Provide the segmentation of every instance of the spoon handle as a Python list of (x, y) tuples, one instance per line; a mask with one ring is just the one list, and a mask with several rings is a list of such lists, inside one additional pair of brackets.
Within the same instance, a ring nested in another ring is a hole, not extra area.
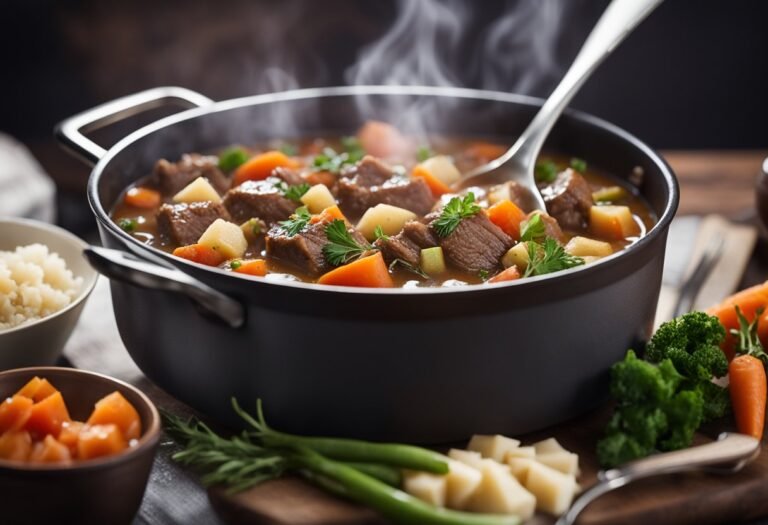
[(660, 4), (662, 0), (613, 0), (607, 8), (586, 40), (570, 68), (512, 149), (519, 149), (515, 156), (529, 166), (533, 166), (547, 136), (559, 116), (582, 85), (596, 68), (633, 29)]

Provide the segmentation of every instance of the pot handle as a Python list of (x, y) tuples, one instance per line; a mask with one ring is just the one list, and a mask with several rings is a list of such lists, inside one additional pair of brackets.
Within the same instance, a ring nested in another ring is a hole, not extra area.
[(221, 320), (232, 328), (239, 328), (245, 324), (245, 311), (243, 306), (237, 301), (199, 281), (186, 273), (146, 261), (124, 251), (100, 247), (90, 246), (84, 250), (83, 254), (92, 266), (100, 273), (112, 279), (150, 289), (170, 291), (180, 293), (191, 299), (206, 312)]
[(105, 149), (86, 137), (83, 133), (95, 130), (150, 109), (160, 107), (170, 102), (181, 102), (183, 106), (196, 107), (211, 105), (213, 101), (203, 95), (185, 88), (172, 86), (164, 86), (151, 89), (122, 97), (87, 110), (71, 117), (59, 123), (54, 130), (54, 134), (59, 142), (69, 151), (92, 166), (107, 153)]

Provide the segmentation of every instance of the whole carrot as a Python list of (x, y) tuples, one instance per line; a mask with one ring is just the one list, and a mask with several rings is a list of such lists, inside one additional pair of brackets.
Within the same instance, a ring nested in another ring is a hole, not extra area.
[(729, 386), (731, 399), (738, 431), (761, 440), (764, 430), (766, 407), (766, 398), (768, 390), (764, 361), (768, 360), (768, 356), (764, 351), (757, 335), (757, 326), (761, 311), (758, 311), (754, 321), (748, 322), (738, 306), (734, 306), (739, 326), (739, 330), (731, 329), (732, 334), (738, 338), (736, 350), (737, 355), (729, 365)]

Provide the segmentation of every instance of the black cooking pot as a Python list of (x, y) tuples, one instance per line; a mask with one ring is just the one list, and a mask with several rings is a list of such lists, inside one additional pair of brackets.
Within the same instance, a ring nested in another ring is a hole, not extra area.
[[(237, 420), (229, 406), (232, 395), (251, 410), (262, 397), (269, 421), (278, 428), (297, 432), (431, 443), (460, 440), (474, 433), (521, 434), (566, 420), (593, 408), (606, 397), (609, 366), (649, 335), (659, 294), (667, 230), (678, 204), (678, 183), (666, 163), (647, 146), (617, 127), (582, 113), (568, 111), (554, 128), (546, 148), (590, 160), (590, 164), (622, 177), (642, 173), (637, 187), (659, 219), (656, 225), (634, 245), (597, 263), (548, 276), (489, 286), (417, 289), (362, 289), (248, 278), (181, 260), (138, 242), (110, 221), (109, 212), (126, 186), (148, 173), (158, 158), (175, 159), (185, 152), (212, 150), (231, 143), (255, 143), (274, 138), (352, 133), (366, 119), (394, 120), (405, 127), (416, 120), (428, 134), (513, 138), (524, 128), (542, 103), (538, 100), (493, 92), (433, 87), (348, 87), (304, 90), (217, 102), (180, 88), (160, 88), (121, 99), (69, 119), (56, 130), (62, 143), (95, 165), (87, 192), (105, 246), (123, 251), (91, 249), (89, 259), (112, 279), (113, 305), (121, 337), (134, 361), (151, 380), (183, 401), (214, 418), (231, 423)], [(160, 120), (135, 132), (105, 152), (78, 132), (174, 99), (201, 106)]]

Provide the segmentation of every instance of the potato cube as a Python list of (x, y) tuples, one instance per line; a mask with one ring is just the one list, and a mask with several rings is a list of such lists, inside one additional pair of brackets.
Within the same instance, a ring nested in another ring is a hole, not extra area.
[(458, 461), (475, 468), (480, 469), (483, 464), (483, 459), (479, 452), (457, 449), (449, 449), (448, 457), (454, 460)]
[(462, 510), (466, 507), (467, 502), (480, 484), (482, 480), (482, 473), (478, 469), (459, 461), (448, 458), (449, 472), (446, 476), (446, 506), (453, 509)]
[(619, 240), (639, 234), (639, 227), (635, 222), (630, 209), (626, 206), (603, 205), (590, 207), (590, 216), (589, 221), (590, 229), (596, 236), (611, 240)]
[(547, 438), (549, 439), (542, 440), (535, 443), (531, 446), (535, 449), (537, 455), (546, 453), (566, 451), (559, 443), (556, 438)]
[(525, 486), (535, 496), (537, 509), (557, 516), (566, 511), (570, 506), (576, 490), (576, 484), (575, 477), (561, 472), (535, 461), (529, 468)]
[(306, 206), (310, 213), (314, 214), (318, 214), (327, 208), (336, 205), (336, 201), (327, 186), (323, 184), (316, 184), (310, 188), (300, 199), (302, 203)]
[(599, 257), (603, 257), (613, 254), (613, 249), (609, 243), (580, 236), (576, 236), (569, 241), (565, 247), (565, 251), (572, 255), (580, 257), (590, 256)]
[(198, 243), (217, 251), (228, 259), (242, 257), (246, 250), (248, 244), (243, 232), (239, 226), (222, 219), (216, 219), (206, 230), (199, 239)]
[(433, 505), (440, 507), (445, 507), (446, 496), (447, 476), (417, 471), (405, 471), (403, 481), (403, 489), (409, 494), (421, 500)]
[(510, 469), (510, 473), (522, 484), (525, 485), (530, 467), (535, 461), (534, 459), (522, 457), (508, 457), (506, 463)]
[(518, 448), (521, 443), (517, 440), (500, 435), (473, 435), (468, 445), (467, 450), (479, 452), (483, 457), (493, 459), (500, 463), (504, 461), (507, 453), (511, 450)]
[(508, 184), (501, 184), (490, 189), (488, 196), (488, 201), (489, 205), (493, 205), (504, 200), (508, 200), (512, 201), (512, 197), (509, 186)]
[(447, 186), (450, 186), (460, 179), (461, 174), (450, 157), (443, 155), (439, 155), (430, 158), (421, 163), (421, 166), (433, 176), (438, 179)]
[(579, 470), (578, 461), (578, 455), (567, 451), (559, 451), (557, 452), (550, 452), (537, 455), (536, 460), (541, 463), (566, 474), (577, 475)]
[(417, 219), (417, 215), (409, 210), (386, 204), (378, 204), (365, 212), (357, 225), (357, 229), (370, 241), (374, 241), (376, 227), (379, 226), (385, 235), (395, 235), (400, 232), (406, 222)]
[(520, 272), (524, 272), (529, 262), (528, 246), (526, 242), (521, 242), (511, 248), (507, 252), (502, 258), (502, 263), (506, 269), (512, 266), (516, 266)]
[(206, 178), (202, 177), (198, 177), (175, 195), (173, 197), (173, 201), (179, 203), (188, 203), (208, 201), (218, 203), (222, 200), (220, 196)]
[(481, 466), (482, 480), (467, 504), (467, 509), (476, 512), (481, 512), (517, 515), (524, 520), (529, 518), (533, 515), (537, 501), (534, 496), (522, 486), (510, 472), (508, 467), (490, 459), (483, 459)]
[(530, 446), (523, 446), (507, 451), (506, 455), (504, 459), (506, 461), (511, 458), (516, 457), (531, 459), (535, 458), (536, 454), (534, 447)]

